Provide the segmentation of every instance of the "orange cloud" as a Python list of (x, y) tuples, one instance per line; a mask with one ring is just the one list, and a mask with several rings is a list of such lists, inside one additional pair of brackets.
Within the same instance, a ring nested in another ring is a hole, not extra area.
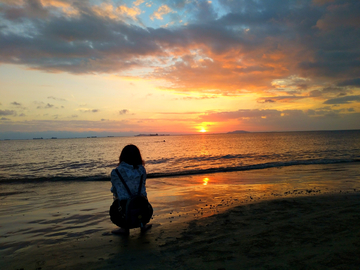
[(154, 20), (155, 18), (159, 20), (163, 20), (163, 16), (170, 13), (175, 12), (171, 10), (168, 6), (164, 4), (165, 5), (160, 6), (157, 11), (154, 12), (150, 17), (151, 20)]
[(126, 18), (130, 18), (135, 21), (137, 21), (137, 16), (141, 14), (141, 10), (136, 6), (132, 7), (129, 7), (125, 5), (123, 5), (116, 7), (109, 3), (101, 3), (101, 4), (97, 6), (93, 6), (92, 9), (97, 16), (105, 17), (109, 18), (113, 20), (126, 20)]

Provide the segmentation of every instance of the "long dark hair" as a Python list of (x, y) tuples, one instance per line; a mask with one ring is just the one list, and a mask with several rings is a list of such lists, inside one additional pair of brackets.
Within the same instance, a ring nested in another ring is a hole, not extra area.
[(119, 164), (122, 162), (126, 162), (127, 164), (132, 165), (136, 168), (140, 165), (144, 165), (145, 163), (142, 158), (140, 151), (137, 146), (133, 145), (134, 144), (130, 144), (126, 146), (125, 146), (122, 151), (119, 157)]

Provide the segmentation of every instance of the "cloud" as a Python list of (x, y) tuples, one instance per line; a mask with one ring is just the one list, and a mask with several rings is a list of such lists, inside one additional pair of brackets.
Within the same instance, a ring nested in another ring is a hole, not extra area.
[(334, 129), (334, 125), (338, 129), (360, 129), (360, 124), (359, 120), (360, 113), (350, 113), (346, 110), (333, 110), (330, 108), (321, 108), (323, 109), (305, 111), (299, 110), (260, 110), (256, 109), (250, 110), (243, 110), (223, 112), (215, 112), (206, 114), (199, 117), (199, 121), (216, 123), (217, 124), (226, 123), (226, 126), (234, 126), (235, 130), (240, 128), (251, 131), (285, 131), (308, 130), (329, 130)]
[(200, 116), (200, 120), (206, 122), (218, 122), (227, 121), (233, 119), (254, 118), (264, 118), (269, 117), (280, 116), (281, 112), (276, 110), (272, 110), (268, 109), (264, 110), (254, 109), (256, 110), (251, 110), (247, 109), (249, 110), (242, 110), (227, 112), (221, 112), (209, 113), (202, 116)]
[[(166, 4), (153, 2), (152, 10), (156, 11), (152, 18), (161, 20), (176, 15), (182, 17), (181, 25), (172, 20), (167, 28), (158, 27), (156, 23), (142, 18), (152, 16), (140, 8), (141, 1), (128, 5), (119, 5), (108, 2), (99, 5), (86, 1), (46, 1), (33, 0), (14, 3), (5, 2), (0, 10), (3, 20), (0, 35), (0, 63), (20, 65), (49, 72), (67, 72), (75, 74), (96, 73), (124, 73), (138, 69), (149, 71), (143, 77), (153, 79), (163, 79), (166, 83), (162, 89), (173, 90), (185, 92), (194, 91), (206, 94), (239, 95), (245, 91), (263, 94), (272, 91), (293, 91), (302, 92), (320, 90), (327, 84), (340, 87), (357, 86), (360, 72), (360, 24), (359, 20), (360, 6), (357, 1), (320, 1), (315, 2), (307, 0), (295, 1), (277, 0), (276, 2), (264, 0), (221, 0), (217, 9), (207, 1), (167, 1)], [(285, 84), (273, 83), (281, 79)], [(317, 98), (309, 94), (309, 98)]]
[(79, 110), (86, 113), (91, 112), (92, 113), (96, 113), (100, 111), (97, 109), (89, 109), (85, 110)]
[(0, 120), (5, 121), (11, 120), (11, 119), (3, 117), (0, 119)]
[[(30, 132), (53, 131), (57, 131), (61, 132), (66, 131), (95, 131), (99, 132), (103, 131), (114, 132), (121, 132), (135, 130), (140, 128), (140, 126), (131, 121), (131, 122), (125, 120), (121, 121), (100, 121), (72, 120), (33, 120), (29, 121), (14, 121), (1, 123), (0, 128), (1, 132)], [(146, 131), (146, 126), (142, 125), (141, 129), (143, 127)]]
[(328, 12), (321, 17), (317, 22), (316, 27), (322, 30), (327, 31), (337, 29), (341, 29), (345, 30), (348, 28), (356, 27), (359, 28), (360, 23), (360, 19), (358, 15), (358, 9), (349, 9), (349, 5), (348, 5), (350, 1), (337, 1), (338, 4), (328, 6)]
[(54, 107), (54, 105), (49, 103), (45, 104), (47, 105), (42, 105), (45, 103), (41, 102), (35, 102), (35, 104), (41, 104), (37, 106), (37, 109), (49, 109)]
[(119, 112), (120, 115), (124, 115), (129, 113), (129, 110), (125, 109), (121, 110)]
[(132, 21), (138, 21), (137, 16), (141, 14), (141, 10), (138, 8), (139, 2), (138, 3), (134, 3), (134, 7), (129, 7), (126, 5), (121, 5), (116, 7), (109, 3), (101, 3), (100, 5), (94, 6), (91, 8), (93, 13), (98, 16), (106, 18), (109, 18), (113, 20), (123, 20), (125, 21), (130, 19), (130, 23)]
[(66, 99), (54, 97), (55, 96), (49, 96), (46, 98), (51, 99), (58, 101), (66, 101)]
[(197, 112), (159, 112), (156, 114), (171, 115), (182, 115), (195, 114), (197, 115), (201, 113)]
[(354, 110), (339, 109), (337, 110), (333, 109), (329, 106), (323, 108), (319, 108), (314, 110), (311, 109), (306, 111), (300, 110), (287, 110), (265, 109), (250, 109), (233, 111), (221, 112), (210, 112), (199, 116), (199, 119), (204, 122), (224, 122), (235, 119), (240, 120), (244, 120), (249, 121), (258, 119), (265, 121), (265, 119), (269, 120), (274, 119), (297, 118), (301, 116), (306, 118), (309, 116), (336, 116), (341, 113), (350, 112), (354, 112)]
[(360, 78), (356, 78), (354, 79), (346, 80), (338, 83), (337, 85), (340, 86), (355, 86), (360, 87)]
[(25, 17), (33, 19), (38, 18), (43, 19), (47, 18), (49, 14), (48, 10), (44, 8), (40, 0), (29, 0), (22, 2), (25, 4), (22, 6), (16, 5), (9, 5), (4, 7), (3, 6), (1, 11), (4, 13), (6, 19), (11, 20), (21, 20)]
[(175, 98), (175, 100), (200, 100), (215, 99), (219, 97), (215, 95), (210, 96), (208, 95), (207, 95), (204, 95), (200, 96), (188, 96), (180, 98)]
[(260, 103), (274, 103), (277, 101), (275, 99), (269, 98), (259, 98), (258, 101)]
[(343, 97), (332, 99), (327, 100), (323, 103), (326, 104), (348, 104), (352, 102), (360, 102), (360, 95), (355, 95), (357, 96), (349, 96)]
[(157, 19), (159, 20), (163, 20), (163, 16), (172, 12), (174, 12), (166, 5), (164, 4), (158, 8), (158, 10), (153, 13), (150, 17), (151, 20)]
[(12, 110), (0, 110), (0, 115), (4, 116), (9, 115), (14, 115), (15, 116), (16, 115), (16, 111)]
[(11, 104), (15, 106), (21, 106), (21, 104), (17, 102), (12, 102)]
[(262, 97), (257, 99), (257, 102), (260, 103), (268, 103), (283, 102), (287, 102), (287, 103), (302, 99), (307, 98), (306, 96), (277, 96), (273, 97)]

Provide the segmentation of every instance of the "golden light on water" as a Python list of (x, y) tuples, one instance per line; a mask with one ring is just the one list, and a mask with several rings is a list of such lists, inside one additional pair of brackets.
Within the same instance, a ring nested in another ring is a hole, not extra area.
[(203, 185), (207, 185), (209, 181), (209, 178), (205, 177), (204, 179), (203, 177)]

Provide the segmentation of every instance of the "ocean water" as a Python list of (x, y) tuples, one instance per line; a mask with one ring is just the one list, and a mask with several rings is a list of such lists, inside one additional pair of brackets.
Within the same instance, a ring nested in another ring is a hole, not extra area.
[(360, 130), (354, 131), (325, 131), (303, 132), (255, 133), (231, 134), (208, 134), (172, 136), (117, 137), (31, 140), (14, 140), (0, 141), (1, 148), (0, 161), (0, 182), (12, 182), (51, 181), (61, 180), (68, 181), (108, 181), (111, 170), (117, 166), (119, 154), (124, 146), (131, 143), (138, 146), (146, 163), (145, 167), (149, 178), (183, 175), (191, 175), (218, 172), (253, 170), (275, 167), (292, 166), (311, 164), (324, 164), (360, 162)]

